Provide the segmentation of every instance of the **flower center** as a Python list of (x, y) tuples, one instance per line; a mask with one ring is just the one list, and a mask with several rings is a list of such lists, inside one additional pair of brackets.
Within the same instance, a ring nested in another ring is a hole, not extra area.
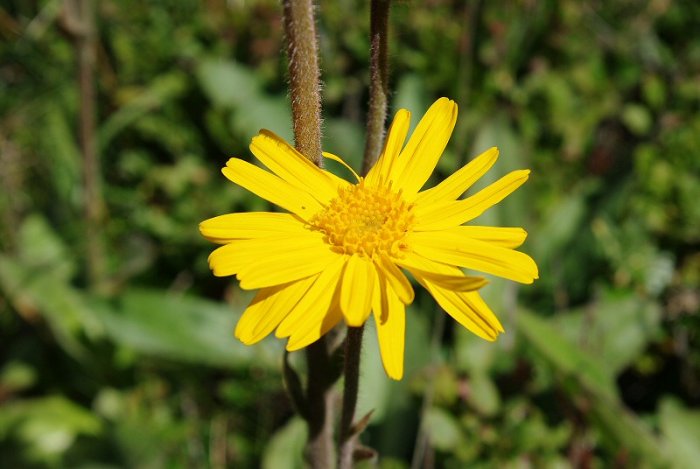
[(400, 258), (407, 248), (404, 239), (414, 223), (414, 216), (412, 212), (412, 205), (405, 202), (400, 193), (391, 192), (391, 187), (366, 187), (362, 178), (358, 184), (340, 190), (338, 196), (331, 201), (327, 208), (314, 216), (311, 223), (326, 235), (326, 241), (343, 253), (365, 255), (371, 257), (376, 253), (382, 253)]

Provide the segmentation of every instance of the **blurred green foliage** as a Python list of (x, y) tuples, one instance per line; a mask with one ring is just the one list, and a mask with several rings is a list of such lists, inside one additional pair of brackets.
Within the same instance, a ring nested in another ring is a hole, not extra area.
[[(420, 293), (408, 313), (405, 380), (396, 384), (383, 374), (371, 326), (366, 334), (358, 416), (375, 409), (364, 442), (379, 451), (381, 468), (436, 467), (696, 467), (700, 457), (700, 86), (700, 5), (659, 0), (632, 2), (521, 1), (509, 2), (434, 0), (427, 2), (394, 2), (391, 23), (392, 108), (408, 107), (417, 117), (435, 97), (450, 96), (462, 106), (457, 128), (435, 176), (445, 176), (491, 145), (499, 145), (502, 157), (482, 185), (515, 168), (532, 167), (531, 182), (481, 218), (484, 223), (527, 227), (531, 237), (524, 247), (540, 264), (540, 280), (524, 290), (498, 279), (484, 293), (509, 332), (495, 344), (484, 343), (446, 319), (427, 295)], [(234, 341), (231, 330), (250, 297), (230, 280), (211, 277), (205, 261), (211, 247), (198, 236), (197, 222), (220, 213), (266, 208), (265, 202), (226, 182), (218, 171), (231, 154), (250, 158), (246, 143), (263, 126), (291, 139), (279, 5), (274, 1), (102, 0), (97, 4), (97, 140), (102, 166), (102, 194), (107, 213), (99, 233), (85, 232), (83, 164), (78, 138), (77, 51), (64, 1), (6, 1), (0, 8), (0, 328), (0, 467), (300, 467), (306, 428), (294, 415), (280, 382), (282, 344), (273, 338), (251, 348)], [(368, 2), (323, 2), (317, 9), (324, 82), (325, 148), (360, 166), (368, 80)], [(101, 236), (108, 273), (93, 289), (85, 267), (87, 236)]]

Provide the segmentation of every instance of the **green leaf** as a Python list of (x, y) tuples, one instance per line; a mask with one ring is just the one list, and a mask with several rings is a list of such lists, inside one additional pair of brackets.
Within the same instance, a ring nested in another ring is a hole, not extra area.
[(700, 411), (687, 409), (677, 399), (668, 397), (661, 401), (659, 412), (659, 420), (662, 433), (666, 439), (667, 446), (672, 457), (673, 467), (679, 469), (689, 469), (697, 467), (700, 457), (700, 421)]
[(616, 390), (614, 380), (612, 375), (604, 364), (585, 352), (579, 347), (565, 338), (558, 329), (544, 319), (534, 314), (521, 309), (518, 314), (516, 323), (519, 331), (526, 340), (528, 344), (552, 366), (558, 371), (569, 377), (574, 377), (581, 380), (589, 388), (599, 395), (611, 399), (616, 399)]
[(669, 467), (669, 459), (662, 442), (653, 434), (648, 426), (634, 414), (627, 409), (618, 401), (592, 394), (587, 397), (590, 405), (590, 416), (604, 433), (602, 441), (610, 450), (617, 451), (624, 448), (634, 455), (638, 463), (644, 462), (648, 467)]
[(583, 310), (579, 310), (559, 316), (555, 321), (560, 327), (563, 334), (573, 343), (581, 343), (583, 348), (598, 359), (612, 374), (616, 374), (634, 362), (646, 348), (650, 340), (659, 334), (660, 308), (656, 303), (628, 293), (617, 294), (609, 293), (599, 302)]
[(283, 427), (274, 434), (271, 438), (263, 453), (261, 468), (265, 469), (303, 469), (305, 466), (302, 456), (308, 432), (306, 424), (301, 418), (294, 417)]
[(37, 380), (37, 374), (35, 369), (24, 362), (16, 361), (10, 361), (4, 365), (0, 373), (0, 387), (6, 391), (15, 392), (26, 389), (34, 385)]
[(224, 60), (210, 59), (201, 61), (196, 70), (196, 75), (205, 93), (215, 105), (228, 108), (244, 106), (253, 97), (260, 93), (260, 88), (257, 77), (253, 71), (238, 63)]
[[(365, 137), (363, 128), (355, 122), (346, 119), (334, 118), (328, 118), (324, 122), (323, 149), (341, 157), (359, 174), (361, 170), (364, 151)], [(337, 163), (328, 161), (326, 166), (332, 169), (338, 169), (337, 174), (346, 179), (352, 181), (356, 180), (346, 169), (338, 167)]]
[(458, 446), (463, 439), (463, 435), (460, 427), (456, 419), (451, 415), (445, 411), (439, 408), (430, 408), (426, 414), (424, 423), (426, 431), (432, 446), (440, 450), (445, 451), (452, 450)]
[(42, 215), (33, 214), (24, 219), (19, 230), (19, 251), (17, 260), (27, 271), (34, 270), (39, 273), (53, 276), (58, 279), (67, 280), (71, 279), (76, 270), (76, 263), (73, 254), (56, 232)]
[(139, 92), (137, 96), (132, 99), (111, 115), (101, 126), (98, 132), (98, 142), (101, 150), (106, 149), (115, 136), (144, 115), (154, 111), (168, 102), (174, 100), (185, 92), (187, 85), (187, 76), (183, 73), (178, 71), (155, 77), (149, 85)]
[(647, 461), (654, 467), (664, 467), (667, 458), (661, 443), (644, 423), (626, 409), (619, 401), (611, 372), (603, 363), (571, 342), (554, 327), (545, 320), (527, 311), (521, 310), (518, 316), (518, 329), (531, 347), (552, 367), (558, 372), (564, 374), (569, 380), (565, 389), (578, 399), (586, 399), (591, 417), (599, 422), (600, 427), (609, 435), (604, 441), (612, 448), (624, 447), (641, 460)]
[(579, 232), (579, 228), (586, 213), (586, 209), (584, 195), (579, 190), (567, 196), (562, 195), (560, 200), (549, 209), (544, 215), (543, 220), (531, 237), (532, 253), (539, 265), (544, 266), (549, 265), (553, 256), (560, 255), (561, 251)]
[(263, 92), (257, 76), (253, 70), (233, 61), (215, 60), (210, 59), (201, 61), (195, 73), (204, 91), (214, 105), (232, 111), (230, 124), (233, 131), (242, 135), (247, 139), (254, 135), (262, 128), (269, 129), (291, 143), (293, 137), (289, 106), (287, 99), (284, 95), (272, 96)]
[(20, 440), (27, 448), (30, 454), (37, 459), (47, 461), (53, 461), (70, 448), (78, 435), (86, 435), (95, 436), (101, 432), (101, 421), (89, 411), (61, 396), (50, 396), (29, 400), (16, 401), (9, 405), (0, 407), (0, 436), (6, 438), (11, 435)]
[[(85, 357), (86, 351), (80, 340), (80, 336), (99, 337), (103, 329), (82, 294), (68, 283), (73, 269), (73, 263), (66, 258), (65, 248), (60, 242), (48, 229), (40, 219), (31, 219), (24, 224), (21, 238), (24, 247), (17, 258), (0, 255), (0, 289), (4, 291), (16, 310), (26, 318), (41, 317), (46, 321), (61, 347), (76, 358)], [(32, 252), (29, 246), (37, 248)]]
[(649, 111), (645, 106), (639, 104), (631, 103), (626, 105), (625, 105), (622, 111), (622, 121), (630, 131), (637, 135), (643, 135), (649, 132), (652, 125), (652, 117)]
[(100, 312), (107, 334), (118, 343), (141, 353), (167, 359), (225, 367), (235, 367), (254, 364), (278, 370), (281, 345), (271, 341), (251, 347), (245, 346), (233, 337), (234, 324), (242, 311), (242, 306), (235, 311), (229, 306), (186, 295), (168, 293), (164, 291), (144, 289), (133, 289), (123, 292), (118, 310), (101, 305)]
[(501, 402), (498, 390), (492, 379), (486, 374), (482, 373), (478, 373), (471, 376), (469, 382), (470, 389), (469, 402), (482, 414), (486, 416), (493, 416), (499, 411)]

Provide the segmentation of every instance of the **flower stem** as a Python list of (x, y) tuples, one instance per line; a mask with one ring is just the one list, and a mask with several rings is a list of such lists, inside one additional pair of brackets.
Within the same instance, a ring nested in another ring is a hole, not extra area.
[(358, 436), (352, 430), (357, 399), (359, 380), (360, 355), (364, 326), (358, 327), (349, 327), (345, 341), (344, 376), (344, 389), (342, 405), (340, 432), (340, 444), (339, 469), (351, 469), (353, 466), (353, 455)]
[(310, 467), (314, 469), (329, 469), (335, 467), (335, 450), (333, 438), (333, 428), (334, 412), (332, 387), (334, 381), (327, 379), (331, 373), (328, 345), (325, 335), (305, 349), (308, 369), (308, 377), (306, 397), (308, 415), (307, 420), (309, 435), (305, 450), (305, 455)]
[[(318, 51), (312, 0), (283, 0), (283, 10), (289, 66), (289, 81), (295, 143), (296, 149), (320, 167), (322, 165), (321, 148), (321, 102), (319, 78)], [(333, 438), (333, 380), (328, 377), (333, 374), (330, 369), (330, 355), (328, 343), (325, 336), (305, 349), (308, 369), (308, 378), (306, 390), (306, 413), (309, 435), (305, 450), (306, 460), (312, 469), (329, 469), (335, 467), (335, 450)]]
[[(382, 149), (384, 138), (384, 127), (387, 113), (388, 93), (388, 62), (387, 58), (388, 42), (388, 23), (390, 0), (372, 0), (370, 14), (371, 53), (370, 58), (370, 98), (366, 131), (366, 142), (362, 172), (364, 176), (376, 161)], [(352, 469), (360, 431), (353, 428), (359, 383), (360, 356), (364, 326), (359, 327), (349, 327), (345, 341), (344, 382), (343, 399), (341, 415), (339, 469)]]
[(78, 62), (79, 122), (78, 121), (80, 151), (83, 161), (84, 216), (86, 237), (86, 258), (88, 282), (93, 289), (100, 289), (103, 285), (105, 270), (105, 252), (102, 237), (102, 230), (105, 208), (102, 196), (100, 162), (96, 142), (96, 112), (95, 81), (96, 29), (94, 16), (95, 0), (72, 0), (65, 3), (64, 25), (73, 40)]
[(292, 110), (295, 145), (298, 150), (317, 165), (322, 166), (321, 147), (321, 113), (320, 76), (318, 60), (318, 49), (314, 17), (314, 8), (312, 0), (283, 0), (285, 34), (287, 38), (287, 50), (289, 65), (290, 95)]
[(366, 143), (363, 164), (363, 174), (366, 174), (376, 161), (382, 149), (384, 138), (384, 127), (387, 113), (388, 93), (388, 62), (387, 58), (388, 44), (388, 23), (390, 4), (390, 0), (372, 0), (370, 15), (370, 39), (371, 43), (370, 60), (370, 96), (366, 132)]

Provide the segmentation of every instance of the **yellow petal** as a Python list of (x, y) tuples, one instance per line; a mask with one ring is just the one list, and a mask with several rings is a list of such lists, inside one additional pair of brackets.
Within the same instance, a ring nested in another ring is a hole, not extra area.
[(398, 261), (402, 267), (406, 268), (415, 275), (417, 274), (435, 284), (443, 288), (455, 291), (470, 291), (477, 290), (488, 284), (487, 280), (481, 277), (467, 276), (459, 268), (430, 260), (415, 253), (410, 253)]
[(384, 184), (388, 181), (390, 170), (399, 154), (406, 138), (410, 125), (410, 112), (404, 109), (400, 109), (396, 114), (388, 131), (384, 147), (375, 165), (371, 168), (366, 177), (367, 184), (375, 186)]
[(254, 248), (249, 248), (249, 252), (245, 253), (246, 263), (237, 273), (241, 288), (246, 289), (255, 289), (293, 281), (315, 274), (323, 270), (336, 259), (340, 256), (331, 250), (328, 246), (319, 239), (314, 242), (305, 238), (288, 238), (284, 240), (278, 240), (278, 246), (267, 245), (267, 251), (265, 244), (261, 243)]
[(308, 193), (322, 203), (326, 203), (337, 196), (338, 189), (348, 185), (348, 183), (334, 175), (319, 168), (281, 138), (267, 130), (261, 130), (259, 134), (251, 140), (250, 151), (267, 167), (274, 173), (291, 185)]
[(278, 327), (275, 333), (277, 337), (281, 338), (290, 336), (298, 331), (306, 331), (310, 327), (316, 327), (321, 328), (325, 317), (329, 312), (334, 300), (339, 283), (343, 266), (347, 258), (338, 255), (335, 260), (324, 269), (310, 288)]
[(403, 377), (404, 367), (405, 325), (405, 306), (392, 289), (383, 284), (380, 288), (376, 288), (373, 297), (373, 310), (382, 362), (387, 375), (394, 380), (399, 380)]
[(503, 330), (501, 325), (493, 313), (483, 302), (479, 303), (475, 298), (480, 298), (477, 292), (455, 292), (441, 287), (431, 282), (426, 278), (422, 277), (418, 274), (414, 274), (419, 282), (427, 289), (442, 308), (452, 317), (463, 326), (478, 336), (487, 340), (491, 341), (495, 340), (498, 334)]
[(409, 242), (416, 254), (440, 262), (488, 273), (523, 283), (532, 283), (538, 276), (537, 266), (531, 257), (521, 252), (496, 246), (485, 242), (459, 236), (447, 231), (426, 232), (412, 233)]
[(235, 330), (235, 336), (248, 346), (261, 340), (271, 333), (288, 314), (315, 280), (317, 276), (313, 276), (306, 279), (286, 284), (260, 289), (240, 319)]
[(461, 237), (470, 238), (489, 243), (506, 248), (516, 248), (522, 245), (527, 236), (527, 232), (523, 228), (517, 227), (502, 227), (476, 226), (468, 225), (451, 228), (445, 231), (449, 232)]
[(410, 199), (419, 191), (431, 175), (451, 136), (457, 117), (457, 106), (455, 102), (442, 97), (431, 106), (412, 134), (407, 144), (395, 162), (391, 171), (390, 177), (394, 182), (393, 187), (397, 190), (403, 190), (404, 196)]
[(364, 324), (371, 311), (372, 301), (372, 294), (376, 281), (376, 273), (373, 263), (366, 257), (353, 254), (348, 260), (345, 267), (343, 275), (340, 297), (340, 306), (345, 318), (347, 325), (353, 327), (358, 327)]
[(477, 217), (489, 208), (502, 200), (522, 185), (529, 177), (530, 170), (519, 170), (512, 172), (478, 192), (474, 195), (462, 200), (421, 204), (416, 205), (414, 210), (417, 220), (414, 230), (419, 231), (429, 231), (440, 230), (457, 226)]
[[(214, 250), (209, 257), (209, 264), (215, 276), (227, 276), (241, 273), (245, 277), (245, 272), (253, 270), (263, 264), (268, 267), (271, 263), (276, 269), (284, 271), (292, 270), (302, 266), (294, 264), (313, 264), (309, 268), (319, 268), (314, 272), (309, 272), (305, 277), (321, 270), (330, 256), (330, 249), (323, 241), (323, 234), (306, 231), (305, 233), (293, 234), (286, 234), (262, 238), (242, 240), (235, 240)], [(295, 280), (301, 277), (287, 279), (274, 284), (280, 284)]]
[(323, 152), (322, 155), (323, 157), (339, 163), (351, 172), (358, 182), (361, 180), (360, 176), (356, 173), (354, 169), (340, 157), (331, 153), (327, 152)]
[(414, 269), (410, 269), (411, 273), (419, 275), (434, 284), (442, 288), (453, 291), (460, 292), (474, 291), (483, 287), (489, 283), (485, 278), (463, 275), (448, 275), (440, 274)]
[(388, 284), (398, 296), (401, 301), (405, 304), (411, 304), (414, 298), (414, 291), (409, 281), (392, 260), (385, 255), (382, 255), (374, 261), (377, 263), (377, 271), (386, 278)]
[[(419, 282), (425, 287), (426, 283), (430, 283), (433, 287), (442, 289), (444, 292), (449, 290), (431, 281), (429, 277), (425, 277), (420, 274), (423, 272), (427, 272), (432, 275), (458, 276), (463, 274), (460, 268), (431, 260), (418, 255), (414, 253), (409, 253), (402, 261), (402, 265), (413, 272), (415, 266), (418, 269), (414, 275)], [(477, 311), (484, 321), (492, 325), (492, 327), (502, 332), (503, 328), (495, 315), (483, 301), (476, 290), (468, 292), (455, 292), (460, 299), (459, 302), (467, 302), (474, 307), (470, 308)]]
[(451, 175), (434, 187), (419, 193), (415, 201), (418, 204), (422, 204), (437, 203), (457, 199), (491, 168), (496, 161), (499, 153), (497, 147), (492, 147), (478, 156), (470, 162)]
[(229, 180), (284, 209), (296, 214), (305, 220), (309, 220), (315, 213), (322, 209), (322, 205), (309, 193), (292, 185), (280, 178), (256, 166), (236, 158), (230, 158), (222, 172)]
[(247, 213), (231, 213), (211, 218), (200, 223), (199, 228), (202, 235), (210, 241), (221, 244), (229, 243), (234, 240), (274, 236), (284, 233), (300, 233), (307, 231), (304, 225), (304, 221), (291, 214), (285, 213), (261, 212), (249, 212)]
[(329, 310), (322, 320), (320, 324), (317, 322), (313, 323), (309, 323), (311, 327), (301, 328), (295, 331), (289, 338), (286, 349), (291, 352), (301, 349), (313, 343), (334, 327), (342, 320), (343, 316), (338, 304), (332, 305)]

